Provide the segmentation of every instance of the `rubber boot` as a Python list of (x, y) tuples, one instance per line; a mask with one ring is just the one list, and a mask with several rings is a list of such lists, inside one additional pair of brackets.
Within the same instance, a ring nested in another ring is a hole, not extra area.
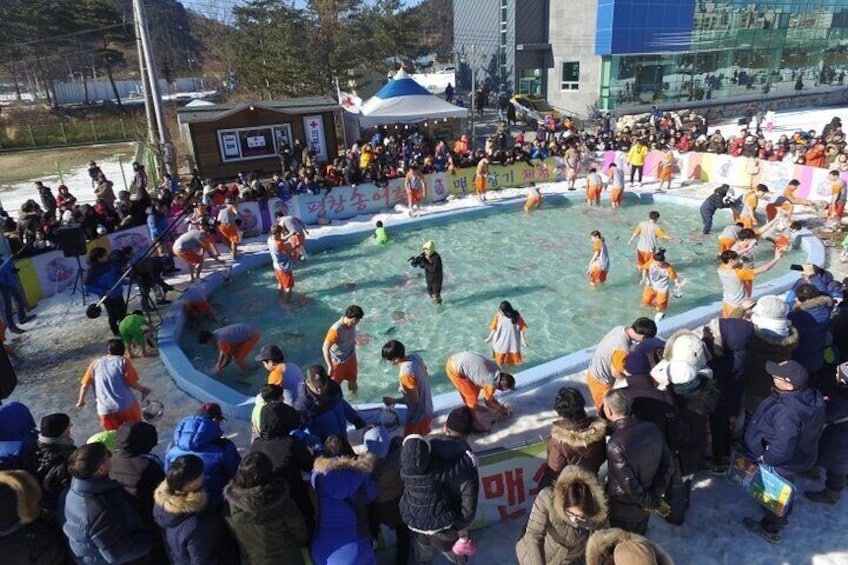
[(805, 491), (804, 495), (813, 502), (829, 504), (834, 504), (840, 500), (841, 496), (841, 492), (835, 491), (826, 488), (820, 491)]

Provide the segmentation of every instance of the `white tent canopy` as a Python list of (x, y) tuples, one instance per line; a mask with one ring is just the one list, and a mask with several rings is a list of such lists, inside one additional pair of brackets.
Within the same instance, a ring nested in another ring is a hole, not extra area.
[(362, 105), (361, 114), (359, 119), (361, 128), (367, 128), (385, 124), (400, 123), (412, 123), (441, 118), (468, 118), (468, 109), (453, 105), (430, 93), (407, 74), (405, 70), (400, 69), (396, 74), (393, 79)]

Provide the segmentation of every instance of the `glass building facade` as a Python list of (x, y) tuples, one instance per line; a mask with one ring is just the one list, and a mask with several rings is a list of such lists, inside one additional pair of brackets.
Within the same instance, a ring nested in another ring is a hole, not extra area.
[(843, 85), (848, 71), (848, 0), (598, 0), (595, 54), (601, 57), (599, 108), (610, 109), (666, 103), (682, 103), (753, 95), (766, 96), (791, 94), (817, 87)]

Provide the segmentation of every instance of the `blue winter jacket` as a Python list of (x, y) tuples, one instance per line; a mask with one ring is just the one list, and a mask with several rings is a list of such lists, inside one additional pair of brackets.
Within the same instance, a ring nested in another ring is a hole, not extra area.
[(373, 455), (368, 454), (358, 457), (316, 458), (313, 469), (312, 484), (315, 490), (318, 510), (316, 532), (310, 547), (312, 559), (315, 565), (368, 565), (376, 562), (371, 543), (366, 506), (376, 498), (377, 488), (372, 475), (376, 461)]
[(62, 529), (78, 564), (92, 565), (128, 563), (150, 553), (152, 546), (151, 536), (143, 527), (140, 518), (124, 495), (123, 487), (117, 482), (107, 478), (95, 478), (84, 480), (73, 478), (70, 487), (60, 499), (57, 515), (62, 523)]
[(0, 264), (0, 287), (13, 287), (17, 286), (17, 279), (14, 270), (14, 264), (12, 259), (10, 256)]
[(795, 473), (805, 472), (815, 464), (818, 454), (818, 445), (825, 421), (825, 403), (821, 394), (815, 388), (806, 388), (798, 391), (781, 391), (773, 390), (759, 405), (745, 433), (745, 446), (753, 457), (762, 460), (766, 465), (782, 468)]
[(824, 366), (824, 359), (825, 351), (832, 341), (829, 328), (833, 302), (829, 296), (819, 296), (801, 303), (788, 314), (788, 318), (799, 333), (799, 346), (793, 353), (793, 359), (799, 362), (811, 373), (818, 371)]
[[(104, 296), (119, 280), (121, 273), (119, 273), (117, 265), (110, 261), (106, 262), (99, 262), (89, 263), (85, 279), (85, 288), (87, 292), (100, 297)], [(118, 297), (122, 297), (122, 288), (119, 286), (111, 292), (110, 296)]]
[(152, 213), (147, 215), (147, 225), (151, 239), (154, 240), (164, 233), (167, 229), (168, 225), (168, 219), (165, 215), (158, 213)]
[(199, 457), (204, 462), (204, 490), (208, 493), (210, 505), (219, 505), (222, 501), (222, 489), (235, 475), (241, 459), (234, 444), (229, 440), (222, 437), (222, 431), (219, 425), (211, 420), (200, 416), (189, 416), (180, 421), (174, 430), (172, 444), (165, 456), (165, 470), (168, 471), (177, 457), (190, 453)]
[(0, 405), (0, 470), (8, 470), (23, 469), (33, 472), (37, 466), (37, 442), (38, 434), (34, 420), (29, 410), (24, 404), (17, 402), (11, 402)]
[(227, 565), (229, 556), (225, 556), (225, 544), (232, 541), (228, 534), (226, 523), (219, 509), (210, 508), (208, 504), (208, 496), (203, 490), (185, 495), (173, 494), (164, 480), (154, 493), (154, 519), (163, 534), (169, 559), (172, 565)]
[(358, 429), (364, 428), (366, 424), (353, 407), (344, 399), (340, 386), (330, 380), (326, 390), (320, 397), (308, 389), (305, 383), (301, 385), (302, 389), (295, 403), (294, 407), (305, 421), (308, 431), (323, 440), (332, 435), (347, 439), (347, 422), (351, 423)]

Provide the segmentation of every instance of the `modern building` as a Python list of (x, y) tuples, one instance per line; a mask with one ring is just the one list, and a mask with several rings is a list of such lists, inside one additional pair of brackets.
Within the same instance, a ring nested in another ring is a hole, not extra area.
[[(583, 116), (593, 109), (635, 109), (657, 104), (667, 107), (792, 96), (843, 86), (848, 65), (848, 0), (455, 0), (455, 48), (463, 48), (472, 38), (482, 45), (493, 45), (516, 91), (535, 91), (547, 97), (552, 105)], [(536, 58), (520, 58), (522, 44), (533, 46), (523, 53), (547, 54)], [(547, 25), (542, 32), (537, 27), (539, 14), (545, 14)], [(506, 29), (506, 41), (497, 32)], [(493, 17), (496, 29), (491, 31)], [(527, 79), (540, 75), (537, 81)]]
[(459, 69), (474, 66), (478, 86), (486, 84), (495, 91), (503, 84), (509, 91), (543, 94), (546, 90), (548, 78), (546, 70), (552, 66), (551, 47), (547, 40), (550, 0), (454, 0), (454, 51)]

